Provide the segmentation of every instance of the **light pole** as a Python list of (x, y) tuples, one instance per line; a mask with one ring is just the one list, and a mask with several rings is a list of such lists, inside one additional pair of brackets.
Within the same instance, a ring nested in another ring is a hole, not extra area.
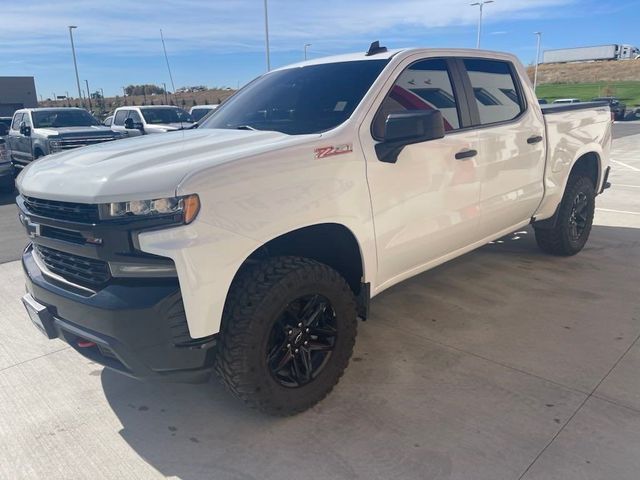
[(476, 48), (479, 49), (481, 44), (482, 23), (483, 17), (483, 8), (485, 4), (494, 3), (494, 0), (479, 0), (481, 1), (470, 4), (472, 6), (479, 6), (479, 18), (478, 25), (477, 40), (477, 44)]
[(267, 0), (264, 0), (264, 11), (265, 33), (265, 38), (266, 58), (267, 72), (271, 70), (270, 53), (269, 35), (268, 14), (268, 4)]
[(536, 57), (535, 62), (534, 83), (534, 92), (535, 92), (537, 85), (538, 72), (539, 60), (540, 52), (541, 40), (542, 32), (534, 32), (537, 38), (537, 42)]
[(89, 87), (88, 81), (89, 80), (85, 79), (87, 95), (89, 110), (93, 109), (92, 108), (91, 99), (91, 95)]
[(308, 47), (312, 46), (313, 45), (308, 43), (304, 45), (304, 59), (306, 62), (307, 58), (307, 51)]
[(75, 72), (77, 84), (79, 99), (82, 105), (82, 95), (79, 77), (75, 49), (72, 30), (79, 27), (72, 25), (68, 26), (70, 38), (73, 57)]

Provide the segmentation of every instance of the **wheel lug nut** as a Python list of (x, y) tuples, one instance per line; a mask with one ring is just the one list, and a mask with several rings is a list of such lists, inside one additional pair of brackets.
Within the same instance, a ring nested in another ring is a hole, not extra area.
[(304, 324), (300, 323), (299, 322), (298, 327), (302, 327), (303, 325)]
[(287, 348), (291, 348), (291, 344), (289, 344), (291, 343), (287, 344)]
[(306, 342), (305, 340), (304, 345), (307, 346), (309, 342), (307, 340)]
[(299, 349), (295, 349), (295, 353), (298, 353), (299, 351)]

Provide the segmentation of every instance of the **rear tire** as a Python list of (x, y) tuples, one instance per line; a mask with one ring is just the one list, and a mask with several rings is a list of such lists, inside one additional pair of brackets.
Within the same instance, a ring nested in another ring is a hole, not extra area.
[(340, 274), (328, 266), (310, 259), (295, 257), (275, 257), (248, 268), (234, 281), (225, 307), (215, 369), (222, 381), (233, 394), (248, 405), (270, 415), (287, 416), (304, 411), (323, 399), (335, 386), (347, 366), (353, 350), (357, 329), (355, 300), (353, 292)]
[(574, 255), (581, 251), (587, 242), (592, 226), (595, 209), (595, 188), (591, 179), (583, 174), (578, 173), (570, 175), (564, 195), (557, 214), (556, 223), (553, 228), (542, 228), (534, 226), (536, 241), (541, 250), (550, 254), (564, 256)]

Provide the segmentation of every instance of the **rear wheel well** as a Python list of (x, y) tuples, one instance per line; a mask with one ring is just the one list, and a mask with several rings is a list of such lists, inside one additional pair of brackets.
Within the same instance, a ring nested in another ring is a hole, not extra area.
[(276, 256), (296, 256), (309, 258), (330, 266), (345, 278), (355, 295), (359, 295), (362, 286), (363, 272), (363, 264), (360, 250), (357, 240), (351, 231), (342, 225), (330, 223), (305, 227), (282, 235), (271, 240), (253, 252), (245, 262), (245, 266), (256, 261)]
[(590, 152), (580, 157), (573, 166), (570, 176), (577, 174), (583, 174), (592, 180), (595, 189), (597, 190), (600, 170), (599, 163), (599, 156), (594, 152)]

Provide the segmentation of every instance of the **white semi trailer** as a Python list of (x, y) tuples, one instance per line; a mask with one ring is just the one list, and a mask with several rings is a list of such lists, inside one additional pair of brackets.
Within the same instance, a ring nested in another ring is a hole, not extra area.
[(631, 45), (625, 44), (610, 44), (606, 45), (549, 50), (545, 51), (543, 57), (543, 63), (559, 63), (589, 61), (604, 60), (614, 60), (633, 59), (640, 56), (640, 49)]

